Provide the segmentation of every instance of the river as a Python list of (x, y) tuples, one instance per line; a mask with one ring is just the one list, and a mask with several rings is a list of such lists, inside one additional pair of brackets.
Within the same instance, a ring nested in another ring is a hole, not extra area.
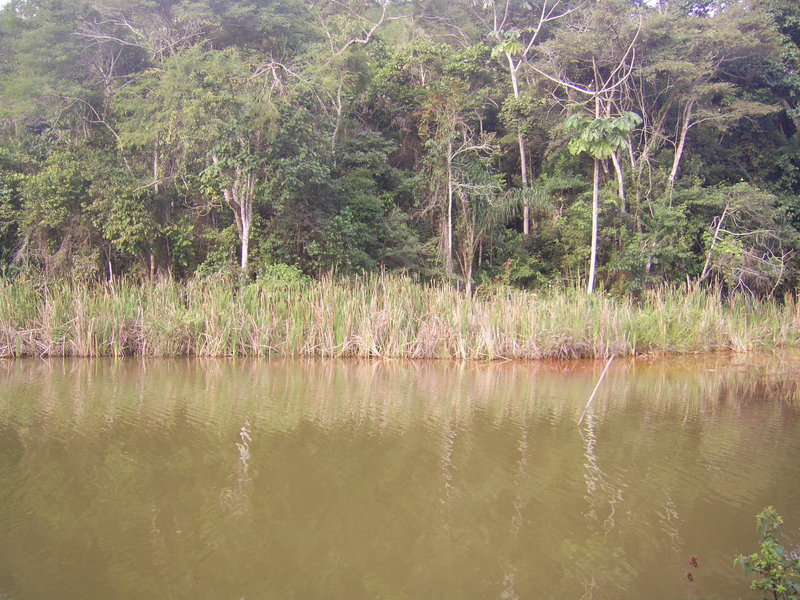
[(447, 599), (709, 599), (754, 598), (742, 571), (733, 566), (734, 555), (758, 550), (754, 514), (770, 503), (784, 516), (787, 537), (800, 544), (800, 354), (752, 355), (615, 360), (580, 428), (576, 423), (605, 364), (599, 362), (505, 363), (207, 360), (19, 360), (0, 363), (0, 599)]

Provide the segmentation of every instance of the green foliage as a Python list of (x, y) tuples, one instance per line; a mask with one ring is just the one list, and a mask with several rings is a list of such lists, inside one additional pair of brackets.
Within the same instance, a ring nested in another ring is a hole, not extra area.
[(96, 243), (99, 236), (86, 209), (89, 202), (89, 192), (93, 174), (88, 164), (77, 159), (77, 155), (67, 152), (53, 154), (40, 171), (25, 178), (20, 190), (19, 223), (23, 242), (19, 260), (29, 267), (40, 269), (48, 276), (69, 276), (86, 279), (96, 276), (100, 270), (100, 251)]
[(539, 125), (540, 118), (543, 107), (541, 98), (530, 94), (521, 94), (519, 99), (512, 95), (507, 96), (504, 100), (499, 113), (499, 117), (506, 129), (513, 132), (514, 136), (511, 143), (516, 143), (516, 133), (520, 131), (527, 136), (532, 136), (536, 131), (536, 126)]
[(515, 29), (503, 32), (503, 39), (496, 44), (492, 49), (491, 54), (492, 58), (497, 58), (503, 55), (519, 56), (524, 50), (525, 46), (520, 40), (521, 31)]
[[(25, 180), (22, 190), (22, 226), (29, 232), (35, 231), (43, 237), (66, 233), (68, 228), (80, 217), (82, 206), (86, 198), (91, 181), (84, 165), (70, 153), (59, 153), (50, 158), (41, 170)], [(55, 238), (46, 240), (55, 243)]]
[(270, 288), (284, 289), (289, 288), (296, 288), (308, 285), (311, 279), (306, 275), (296, 266), (279, 263), (275, 264), (265, 265), (259, 268), (257, 276), (259, 282)]
[[(211, 239), (207, 241), (210, 246), (206, 253), (205, 260), (196, 268), (195, 274), (201, 277), (208, 277), (213, 276), (221, 272), (226, 273), (234, 272), (237, 264), (236, 251), (237, 234), (235, 226), (232, 225), (220, 231), (214, 231), (210, 234)], [(179, 229), (176, 233), (180, 234), (182, 233)]]
[(101, 180), (95, 180), (87, 193), (93, 199), (86, 209), (92, 216), (92, 222), (102, 236), (116, 251), (130, 258), (145, 255), (153, 249), (159, 232), (150, 203), (149, 190), (138, 188), (133, 181), (121, 174), (116, 175), (109, 173)]
[(761, 537), (760, 551), (749, 556), (739, 555), (734, 561), (734, 565), (743, 567), (747, 576), (755, 575), (755, 579), (751, 582), (751, 589), (762, 592), (764, 600), (800, 600), (800, 557), (797, 550), (789, 551), (781, 543), (780, 527), (784, 521), (777, 513), (773, 507), (769, 506), (757, 514), (756, 519), (758, 532)]
[(564, 211), (563, 218), (558, 221), (559, 235), (559, 244), (562, 248), (563, 262), (563, 268), (575, 277), (583, 273), (588, 263), (590, 249), (589, 242), (591, 235), (591, 223), (592, 219), (591, 198), (583, 196), (581, 200), (572, 204)]
[[(600, 165), (602, 194), (598, 275), (610, 290), (643, 292), (662, 283), (694, 278), (760, 294), (784, 294), (797, 284), (800, 178), (798, 9), (780, 1), (674, 4), (662, 10), (621, 0), (558, 4), (573, 11), (535, 27), (542, 6), (527, 2), (486, 3), (434, 0), (428, 3), (289, 0), (101, 0), (16, 0), (0, 12), (0, 264), (7, 268), (52, 276), (147, 275), (153, 270), (187, 278), (235, 269), (246, 234), (242, 219), (250, 221), (251, 276), (272, 264), (294, 265), (306, 274), (400, 271), (428, 277), (451, 273), (457, 278), (535, 288), (583, 276), (589, 235), (584, 154), (602, 160), (617, 156), (628, 196), (620, 200), (611, 163)], [(631, 74), (602, 99), (601, 118), (595, 120), (590, 100), (575, 88), (558, 92), (546, 72), (585, 86), (622, 77)], [(531, 235), (525, 237), (513, 207), (530, 206)], [(452, 266), (442, 261), (447, 222), (452, 233)], [(679, 143), (684, 151), (674, 182), (668, 184)], [(729, 204), (724, 226), (715, 238), (713, 225)], [(525, 151), (528, 186), (522, 186), (521, 146)], [(564, 105), (578, 114), (562, 121)]]
[(11, 260), (19, 242), (19, 188), (24, 178), (19, 174), (5, 171), (0, 166), (0, 264), (5, 269)]
[(565, 124), (567, 130), (576, 132), (576, 136), (568, 144), (569, 151), (575, 155), (585, 152), (596, 159), (608, 159), (615, 153), (627, 149), (629, 136), (643, 121), (639, 115), (629, 111), (618, 117), (595, 118), (589, 121), (584, 115), (576, 114), (569, 117)]
[(164, 149), (177, 165), (189, 169), (193, 160), (203, 160), (208, 152), (220, 142), (249, 138), (251, 134), (269, 133), (268, 125), (274, 116), (273, 107), (265, 98), (263, 89), (250, 78), (258, 62), (245, 52), (233, 49), (219, 51), (198, 46), (193, 46), (168, 58), (160, 69), (149, 69), (140, 73), (130, 85), (116, 98), (115, 103), (122, 116), (120, 139), (123, 145), (133, 148), (157, 146)]
[(800, 242), (796, 230), (786, 224), (787, 218), (776, 197), (747, 183), (740, 183), (730, 186), (719, 186), (714, 189), (695, 190), (701, 194), (688, 206), (696, 216), (706, 213), (709, 220), (701, 237), (709, 270), (715, 273), (728, 287), (761, 294), (774, 293), (785, 283), (787, 259), (795, 254)]
[(180, 217), (177, 221), (171, 222), (161, 227), (161, 233), (166, 243), (169, 254), (170, 264), (179, 274), (189, 273), (196, 266), (198, 250), (197, 246), (198, 234), (196, 225), (190, 220), (188, 214)]

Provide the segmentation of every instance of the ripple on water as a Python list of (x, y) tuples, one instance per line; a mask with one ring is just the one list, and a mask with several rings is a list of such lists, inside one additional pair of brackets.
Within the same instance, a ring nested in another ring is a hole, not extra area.
[(686, 559), (695, 552), (704, 564), (693, 589), (701, 596), (746, 594), (730, 577), (730, 555), (756, 547), (752, 516), (765, 502), (783, 506), (787, 522), (797, 521), (794, 483), (800, 475), (800, 442), (797, 409), (757, 400), (758, 393), (789, 388), (760, 385), (752, 372), (716, 365), (713, 373), (689, 371), (685, 362), (635, 368), (619, 362), (580, 429), (575, 424), (597, 377), (598, 365), (584, 365), (568, 371), (522, 365), (502, 368), (368, 363), (165, 362), (83, 363), (51, 370), (18, 368), (0, 399), (0, 514), (3, 524), (0, 561), (17, 581), (34, 577), (47, 596), (114, 597), (373, 597), (404, 593), (411, 597), (495, 597), (505, 591), (523, 597), (629, 597), (672, 598), (685, 592)]

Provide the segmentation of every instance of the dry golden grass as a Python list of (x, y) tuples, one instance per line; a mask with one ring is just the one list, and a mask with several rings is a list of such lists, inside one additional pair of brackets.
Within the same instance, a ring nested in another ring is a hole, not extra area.
[(616, 298), (599, 293), (590, 296), (575, 287), (536, 293), (504, 288), (484, 290), (471, 299), (448, 284), (420, 284), (401, 276), (370, 276), (349, 280), (325, 278), (320, 281), (282, 285), (267, 281), (240, 285), (221, 279), (199, 280), (186, 283), (164, 280), (153, 283), (118, 282), (90, 287), (63, 282), (43, 283), (25, 279), (0, 281), (0, 356), (116, 356), (139, 355), (166, 356), (298, 356), (473, 359), (481, 360), (592, 357), (615, 355), (691, 353), (726, 350), (743, 351), (800, 344), (800, 306), (792, 297), (784, 302), (739, 297), (723, 300), (718, 290), (696, 286), (664, 287), (651, 291), (638, 301)]

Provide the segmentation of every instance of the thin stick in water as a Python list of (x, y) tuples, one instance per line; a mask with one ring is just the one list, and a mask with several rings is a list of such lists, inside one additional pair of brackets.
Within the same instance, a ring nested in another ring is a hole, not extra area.
[(611, 355), (588, 401), (577, 423), (577, 426), (580, 426), (589, 407), (594, 399), (607, 372), (609, 367), (613, 361), (616, 355)]

